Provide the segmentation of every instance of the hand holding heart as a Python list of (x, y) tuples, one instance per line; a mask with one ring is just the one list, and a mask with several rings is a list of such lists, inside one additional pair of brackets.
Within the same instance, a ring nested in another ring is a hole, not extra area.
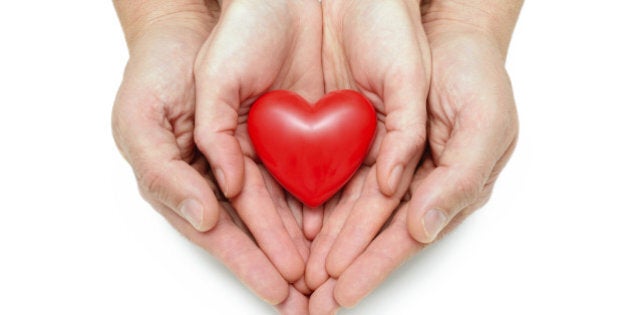
[[(115, 1), (128, 42), (130, 58), (113, 112), (114, 135), (119, 148), (136, 173), (143, 196), (178, 230), (219, 259), (259, 296), (287, 314), (327, 314), (342, 306), (354, 305), (381, 282), (400, 263), (454, 225), (487, 200), (494, 181), (512, 152), (516, 136), (516, 118), (509, 82), (503, 66), (507, 43), (466, 23), (468, 7), (461, 8), (435, 0), (421, 7), (417, 0), (317, 1), (207, 1), (179, 0), (164, 8), (154, 3), (142, 6), (126, 1)], [(276, 113), (258, 109), (254, 102), (279, 103), (265, 94), (276, 90), (289, 90), (305, 99), (292, 98), (281, 112), (293, 120), (274, 121), (272, 128), (265, 124)], [(304, 177), (319, 182), (325, 177), (331, 186), (309, 184), (284, 175), (302, 167), (294, 163), (295, 148), (300, 148), (304, 161), (317, 161), (335, 168), (323, 168)], [(371, 116), (364, 110), (339, 110), (349, 101), (331, 101), (325, 93), (346, 89), (357, 90), (373, 105)], [(325, 130), (321, 135), (296, 144), (300, 130)], [(336, 155), (314, 150), (310, 144), (329, 145)], [(321, 127), (337, 119), (349, 122), (330, 129)], [(343, 185), (358, 166), (348, 183), (325, 204), (317, 206)], [(280, 146), (267, 146), (270, 139), (282, 142)], [(285, 191), (278, 183), (289, 189), (298, 199)]]

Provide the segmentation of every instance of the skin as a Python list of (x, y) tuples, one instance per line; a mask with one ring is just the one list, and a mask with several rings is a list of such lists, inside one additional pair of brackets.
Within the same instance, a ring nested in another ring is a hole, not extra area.
[(195, 66), (195, 75), (197, 86), (194, 139), (199, 149), (208, 160), (223, 192), (232, 202), (241, 218), (252, 232), (258, 244), (274, 263), (288, 281), (295, 281), (303, 276), (305, 263), (296, 250), (290, 247), (291, 240), (285, 230), (268, 193), (263, 190), (257, 191), (256, 197), (238, 198), (244, 191), (252, 188), (244, 185), (246, 177), (261, 177), (257, 168), (249, 167), (257, 161), (246, 127), (247, 115), (252, 102), (259, 96), (270, 90), (283, 89), (295, 91), (311, 101), (318, 99), (324, 94), (321, 67), (321, 14), (316, 13), (320, 6), (315, 1), (280, 1), (266, 2), (242, 0), (223, 3), (221, 17), (215, 29), (200, 51)]
[[(112, 115), (114, 136), (121, 152), (134, 169), (142, 196), (184, 235), (219, 259), (244, 283), (283, 314), (332, 314), (341, 306), (352, 307), (383, 281), (397, 266), (454, 227), (489, 198), (495, 180), (514, 149), (518, 128), (513, 96), (504, 64), (511, 33), (522, 2), (493, 0), (453, 1), (351, 1), (324, 0), (321, 7), (313, 1), (279, 1), (267, 3), (244, 0), (224, 1), (115, 1), (131, 54)], [(304, 208), (276, 184), (257, 161), (244, 127), (249, 106), (260, 94), (273, 89), (290, 89), (315, 102), (324, 92), (349, 87), (361, 91), (372, 101), (379, 114), (378, 135), (366, 162), (344, 189), (321, 209)], [(435, 217), (445, 218), (437, 225)]]
[[(221, 7), (214, 1), (155, 1), (146, 3), (134, 1), (114, 1), (127, 40), (130, 56), (123, 80), (113, 108), (112, 119), (113, 134), (120, 151), (134, 169), (142, 196), (180, 232), (220, 260), (247, 286), (263, 299), (285, 313), (306, 309), (308, 301), (304, 295), (310, 292), (302, 279), (304, 265), (308, 252), (308, 241), (304, 238), (297, 213), (301, 214), (302, 207), (283, 195), (278, 196), (282, 190), (270, 184), (267, 174), (250, 158), (243, 159), (243, 168), (240, 191), (218, 189), (211, 166), (198, 143), (204, 143), (204, 132), (198, 132), (195, 119), (203, 109), (197, 91), (199, 85), (224, 88), (230, 82), (239, 81), (239, 76), (214, 78), (207, 71), (206, 62), (228, 64), (232, 57), (215, 53), (208, 41), (225, 48), (224, 39), (234, 35), (234, 24), (223, 21), (223, 16), (233, 16), (246, 11), (245, 4), (224, 1)], [(278, 70), (275, 77), (268, 80), (270, 86), (261, 88), (281, 87), (286, 88), (301, 87), (315, 94), (324, 90), (320, 79), (321, 90), (311, 86), (313, 81), (296, 74), (307, 70), (300, 67)], [(191, 215), (181, 206), (193, 199), (201, 210)], [(268, 53), (292, 54), (293, 45), (285, 44), (281, 50)], [(266, 48), (251, 44), (252, 60), (261, 60), (256, 51)], [(264, 214), (264, 220), (251, 221), (254, 210)], [(252, 65), (240, 64), (242, 72)], [(296, 23), (293, 18), (282, 23)], [(278, 23), (277, 27), (291, 28)], [(263, 42), (278, 40), (266, 38)], [(234, 92), (226, 90), (225, 95)]]
[(429, 46), (421, 23), (419, 2), (402, 0), (390, 1), (324, 1), (322, 5), (324, 16), (323, 66), (327, 91), (343, 88), (356, 88), (370, 99), (378, 114), (378, 123), (376, 139), (361, 171), (340, 195), (338, 201), (329, 202), (326, 206), (325, 221), (321, 231), (314, 241), (306, 272), (307, 284), (312, 288), (318, 288), (330, 276), (337, 278), (368, 245), (388, 219), (406, 192), (425, 145), (427, 116), (425, 102), (429, 88), (430, 62)]
[[(449, 1), (432, 1), (423, 5), (422, 17), (432, 56), (431, 84), (428, 101), (428, 145), (409, 189), (409, 198), (402, 203), (385, 227), (336, 279), (329, 278), (311, 294), (310, 309), (312, 314), (333, 314), (340, 306), (352, 307), (373, 290), (393, 271), (407, 259), (449, 231), (487, 201), (498, 175), (507, 162), (516, 144), (518, 125), (512, 90), (504, 64), (510, 38), (522, 1), (499, 3), (476, 1), (477, 7)], [(436, 229), (437, 235), (427, 232), (424, 216), (430, 208), (442, 210), (446, 221)], [(323, 231), (328, 224), (338, 224), (331, 219), (332, 223), (324, 222)], [(334, 213), (327, 216), (333, 219)]]

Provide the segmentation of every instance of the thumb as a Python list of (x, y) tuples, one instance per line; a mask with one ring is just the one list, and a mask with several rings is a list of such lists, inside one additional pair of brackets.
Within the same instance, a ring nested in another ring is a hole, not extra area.
[(218, 219), (220, 206), (206, 180), (193, 167), (181, 160), (165, 160), (156, 158), (151, 160), (146, 159), (135, 165), (138, 169), (137, 176), (142, 195), (150, 202), (157, 202), (169, 208), (186, 220), (198, 231), (204, 232), (213, 228)]
[(151, 106), (152, 101), (136, 100), (125, 97), (123, 91), (120, 95), (114, 107), (112, 118), (112, 123), (114, 138), (122, 153), (131, 165), (136, 175), (141, 193), (145, 199), (154, 205), (164, 205), (188, 221), (199, 231), (206, 231), (214, 227), (218, 219), (219, 205), (213, 192), (206, 179), (194, 168), (183, 160), (174, 135), (168, 127), (160, 123), (166, 120), (159, 111), (153, 109), (159, 106)]
[(486, 182), (484, 171), (477, 170), (469, 166), (440, 166), (434, 169), (420, 184), (413, 193), (410, 205), (407, 223), (410, 234), (418, 241), (422, 243), (431, 243), (456, 215), (463, 209), (477, 200)]
[(223, 193), (227, 198), (231, 198), (239, 194), (243, 186), (244, 178), (244, 156), (240, 145), (235, 135), (238, 124), (238, 110), (240, 106), (240, 99), (238, 83), (224, 78), (217, 74), (217, 68), (212, 66), (213, 62), (209, 61), (203, 61), (195, 68), (196, 89), (195, 131), (194, 136), (195, 142), (210, 164), (213, 173)]
[(405, 74), (399, 74), (392, 76), (384, 90), (384, 98), (386, 116), (385, 121), (386, 133), (379, 149), (376, 164), (376, 172), (378, 184), (382, 193), (388, 196), (392, 196), (400, 189), (407, 189), (407, 187), (399, 187), (403, 177), (414, 170), (424, 150), (426, 135), (426, 103), (427, 93), (423, 70), (419, 66), (416, 71)]
[(413, 191), (407, 223), (410, 234), (418, 241), (422, 243), (431, 243), (454, 217), (464, 209), (480, 200), (485, 187), (489, 182), (500, 159), (508, 155), (515, 142), (517, 129), (515, 121), (505, 119), (500, 123), (496, 120), (493, 128), (485, 128), (486, 124), (473, 123), (453, 131), (452, 137), (447, 143), (442, 154), (433, 158), (436, 165), (434, 169), (429, 171)]

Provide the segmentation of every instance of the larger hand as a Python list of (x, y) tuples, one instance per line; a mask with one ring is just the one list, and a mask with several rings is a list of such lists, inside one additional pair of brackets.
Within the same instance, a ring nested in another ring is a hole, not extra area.
[[(125, 0), (115, 2), (128, 42), (130, 57), (122, 84), (115, 103), (112, 120), (114, 137), (122, 153), (134, 169), (142, 195), (180, 232), (220, 260), (242, 281), (268, 303), (276, 304), (285, 301), (280, 307), (285, 309), (288, 304), (292, 309), (304, 308), (306, 299), (288, 284), (271, 262), (249, 236), (248, 232), (226, 201), (218, 202), (215, 193), (220, 196), (208, 167), (206, 159), (197, 152), (193, 139), (195, 104), (195, 84), (193, 69), (197, 54), (216, 22), (220, 10), (216, 3), (205, 1), (167, 1), (142, 2)], [(305, 258), (308, 245), (300, 242), (302, 235), (283, 200), (276, 199), (284, 225), (295, 240), (295, 246)], [(265, 183), (261, 178), (247, 177), (247, 186), (253, 188), (241, 194), (243, 199), (256, 198), (256, 190), (265, 190)]]
[[(311, 309), (333, 310), (340, 306), (352, 306), (365, 296), (410, 256), (423, 248), (422, 243), (432, 242), (438, 236), (453, 228), (473, 211), (488, 200), (495, 180), (507, 162), (515, 146), (518, 127), (513, 95), (504, 64), (510, 34), (520, 7), (520, 1), (507, 2), (493, 7), (502, 7), (507, 10), (487, 17), (489, 10), (474, 11), (475, 7), (458, 5), (451, 7), (439, 5), (450, 1), (433, 1), (431, 5), (424, 8), (423, 21), (431, 47), (433, 68), (429, 102), (429, 147), (411, 185), (411, 200), (403, 204), (390, 223), (374, 240), (369, 246), (341, 275), (337, 281), (331, 279), (311, 296)], [(506, 20), (499, 28), (470, 24), (470, 11), (483, 15), (474, 21), (483, 21), (484, 17), (495, 21)]]

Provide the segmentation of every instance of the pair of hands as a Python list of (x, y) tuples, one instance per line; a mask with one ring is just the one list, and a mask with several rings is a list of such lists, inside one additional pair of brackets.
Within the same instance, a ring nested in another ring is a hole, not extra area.
[[(133, 167), (143, 196), (180, 232), (223, 262), (236, 276), (261, 297), (284, 313), (330, 313), (342, 306), (353, 306), (373, 289), (403, 261), (455, 225), (488, 199), (493, 183), (514, 149), (517, 132), (516, 113), (509, 81), (503, 66), (510, 32), (516, 17), (510, 18), (510, 11), (501, 12), (508, 26), (470, 23), (471, 10), (492, 20), (491, 12), (450, 1), (391, 0), (345, 1), (254, 1), (250, 0), (212, 1), (154, 1), (154, 6), (121, 0), (115, 2), (129, 44), (130, 58), (113, 111), (113, 131), (120, 150)], [(274, 89), (292, 90), (314, 102), (326, 92), (346, 88), (356, 89), (368, 97), (378, 112), (377, 138), (363, 166), (343, 191), (319, 209), (308, 209), (283, 191), (257, 161), (246, 131), (248, 107), (259, 95)]]

